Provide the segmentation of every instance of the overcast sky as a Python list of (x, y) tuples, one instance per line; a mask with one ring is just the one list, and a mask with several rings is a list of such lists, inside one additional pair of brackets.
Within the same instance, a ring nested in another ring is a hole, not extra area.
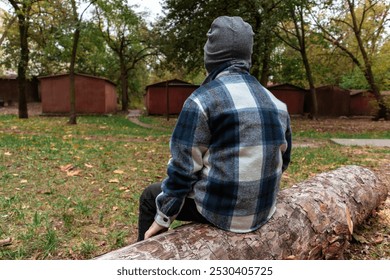
[[(151, 14), (149, 18), (150, 20), (154, 20), (157, 16), (162, 14), (162, 11), (160, 3), (161, 0), (128, 0), (128, 2), (130, 5), (134, 5), (136, 4), (140, 6), (139, 11), (145, 11)], [(9, 5), (5, 5), (1, 0), (0, 3), (0, 8), (4, 8), (8, 6)]]
[(151, 20), (155, 19), (157, 15), (161, 15), (162, 13), (161, 5), (160, 4), (160, 0), (128, 0), (128, 3), (131, 4), (138, 4), (140, 7), (140, 11), (148, 11), (146, 12), (150, 13), (150, 20)]

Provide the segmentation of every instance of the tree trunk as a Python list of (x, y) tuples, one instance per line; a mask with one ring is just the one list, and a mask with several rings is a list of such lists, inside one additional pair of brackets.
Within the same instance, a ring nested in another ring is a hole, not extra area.
[(76, 125), (77, 123), (76, 101), (76, 96), (75, 75), (75, 66), (77, 53), (78, 39), (79, 41), (80, 32), (79, 27), (77, 27), (74, 33), (73, 45), (72, 50), (70, 68), (69, 74), (70, 90), (70, 115), (68, 123), (72, 125)]
[[(299, 46), (302, 59), (305, 69), (306, 76), (309, 83), (310, 92), (312, 104), (312, 110), (311, 115), (312, 113), (312, 118), (317, 119), (318, 115), (318, 108), (317, 95), (315, 85), (311, 68), (307, 53), (306, 40), (306, 30), (305, 28), (306, 26), (304, 18), (304, 9), (301, 7), (299, 10), (299, 19), (293, 16), (298, 40), (300, 48)], [(294, 9), (290, 12), (294, 15)]]
[(255, 232), (240, 234), (224, 231), (209, 225), (195, 224), (186, 225), (149, 239), (103, 255), (95, 259), (207, 259), (342, 259), (344, 250), (348, 246), (354, 227), (362, 223), (387, 197), (388, 187), (382, 179), (368, 169), (356, 166), (346, 166), (330, 172), (320, 174), (314, 177), (280, 192), (278, 199), (277, 210), (268, 223)]
[[(262, 31), (267, 23), (264, 23), (265, 19), (261, 17), (259, 13), (255, 12), (252, 16), (255, 20), (254, 29), (255, 34), (254, 37), (254, 44), (253, 48), (252, 61), (251, 74), (256, 77), (263, 86), (267, 87), (269, 79), (270, 73), (270, 67), (271, 55), (273, 48), (273, 34), (271, 29), (268, 25), (269, 32)], [(265, 13), (266, 15), (271, 12), (268, 10)]]
[(122, 110), (123, 112), (127, 112), (129, 108), (128, 86), (127, 71), (125, 63), (121, 58), (121, 79), (122, 97)]
[(73, 43), (71, 57), (69, 72), (70, 92), (70, 115), (69, 119), (68, 124), (75, 125), (77, 124), (76, 101), (75, 77), (75, 67), (77, 55), (77, 51), (80, 35), (80, 28), (81, 30), (80, 22), (78, 18), (76, 2), (72, 0), (73, 20), (74, 25), (75, 23), (75, 30), (73, 36)]
[(304, 50), (302, 54), (303, 61), (305, 68), (306, 77), (307, 77), (309, 84), (309, 88), (311, 99), (311, 114), (313, 119), (317, 119), (318, 115), (318, 107), (317, 94), (313, 78), (309, 61), (308, 61), (306, 52)]
[(18, 114), (19, 118), (23, 119), (28, 118), (28, 112), (26, 94), (26, 75), (28, 64), (29, 59), (28, 38), (28, 23), (26, 19), (23, 15), (18, 15), (19, 22), (20, 44), (21, 50), (20, 48), (20, 53), (21, 57), (18, 66), (18, 88), (19, 92), (18, 105)]
[(356, 38), (360, 52), (362, 56), (364, 63), (364, 67), (361, 68), (367, 81), (370, 86), (377, 101), (379, 108), (374, 120), (378, 120), (382, 118), (386, 119), (390, 118), (390, 114), (388, 117), (389, 110), (386, 105), (375, 80), (370, 59), (365, 46), (362, 39), (362, 35), (361, 24), (359, 24), (356, 16), (355, 9), (356, 9), (354, 1), (347, 1), (352, 20), (352, 28)]

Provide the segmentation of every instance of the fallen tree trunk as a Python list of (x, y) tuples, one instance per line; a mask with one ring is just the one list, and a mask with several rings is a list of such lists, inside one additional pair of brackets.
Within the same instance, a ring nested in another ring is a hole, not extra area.
[(198, 224), (189, 224), (167, 232), (149, 239), (103, 255), (95, 259), (159, 259), (163, 260), (172, 259), (234, 259), (341, 259), (351, 237), (355, 226), (360, 224), (387, 198), (388, 188), (371, 170), (356, 166), (346, 166), (330, 172), (320, 174), (314, 177), (280, 192), (278, 198), (277, 211), (268, 223), (255, 232), (240, 234), (224, 231), (208, 225)]

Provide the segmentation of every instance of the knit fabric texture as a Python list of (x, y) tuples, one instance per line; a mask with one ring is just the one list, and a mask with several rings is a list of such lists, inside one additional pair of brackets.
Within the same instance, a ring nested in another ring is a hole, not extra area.
[(204, 47), (204, 61), (206, 70), (210, 73), (217, 67), (227, 62), (233, 62), (237, 63), (239, 61), (245, 65), (246, 70), (249, 70), (251, 63), (251, 58), (253, 47), (253, 36), (254, 34), (251, 26), (240, 17), (234, 17), (222, 16), (215, 19), (211, 26), (211, 27), (207, 34), (208, 38)]

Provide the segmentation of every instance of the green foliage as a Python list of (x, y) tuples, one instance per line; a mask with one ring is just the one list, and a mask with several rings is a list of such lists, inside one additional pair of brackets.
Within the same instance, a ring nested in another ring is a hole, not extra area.
[[(362, 88), (369, 86), (377, 95), (377, 89), (384, 88), (385, 76), (389, 69), (388, 64), (383, 62), (390, 58), (386, 56), (385, 45), (388, 44), (389, 32), (386, 27), (390, 14), (390, 4), (382, 1), (370, 1), (369, 6), (367, 1), (357, 1), (345, 0), (343, 1), (319, 2), (317, 14), (314, 18), (325, 39), (347, 57), (354, 65), (353, 70), (345, 72), (342, 82), (344, 86), (352, 86)], [(367, 82), (362, 81), (360, 72), (354, 69), (359, 68)], [(325, 15), (323, 10), (331, 11), (330, 15)]]
[(157, 25), (160, 37), (161, 50), (165, 57), (165, 63), (169, 70), (176, 69), (178, 73), (182, 72), (187, 73), (196, 73), (203, 72), (203, 47), (207, 39), (206, 34), (213, 20), (219, 16), (223, 15), (232, 16), (240, 16), (251, 24), (254, 30), (255, 36), (255, 42), (253, 56), (253, 65), (252, 70), (255, 76), (260, 77), (263, 71), (268, 73), (271, 69), (265, 65), (271, 64), (271, 53), (275, 46), (275, 38), (272, 34), (274, 26), (279, 18), (273, 1), (195, 1), (191, 0), (179, 1), (171, 1), (169, 0), (164, 2), (163, 8), (167, 11), (166, 16)]
[(277, 55), (277, 59), (274, 61), (278, 63), (278, 69), (273, 71), (274, 74), (272, 78), (272, 81), (277, 84), (288, 83), (305, 88), (308, 86), (305, 77), (305, 71), (302, 62), (302, 60), (298, 52), (293, 51), (290, 49), (283, 49), (281, 53)]
[[(373, 69), (375, 73), (375, 76), (382, 90), (390, 90), (390, 62), (389, 64), (390, 58), (390, 40), (388, 40), (381, 46), (379, 51), (377, 55), (373, 58), (374, 60), (374, 65)], [(390, 39), (389, 35), (386, 37)]]
[[(144, 77), (145, 63), (148, 57), (157, 54), (154, 44), (154, 39), (144, 20), (132, 10), (132, 7), (122, 1), (113, 0), (111, 1), (97, 1), (94, 13), (95, 23), (99, 29), (100, 35), (104, 40), (106, 44), (111, 50), (117, 66), (116, 70), (118, 77), (118, 81), (120, 84), (120, 91), (122, 98), (122, 110), (127, 111), (128, 102), (128, 89), (132, 93), (136, 92), (143, 93), (142, 90), (145, 86), (145, 81)], [(139, 98), (139, 93), (135, 98)]]
[(369, 89), (369, 85), (363, 74), (359, 68), (354, 68), (354, 70), (353, 71), (342, 76), (342, 80), (340, 84), (341, 87), (347, 89)]

